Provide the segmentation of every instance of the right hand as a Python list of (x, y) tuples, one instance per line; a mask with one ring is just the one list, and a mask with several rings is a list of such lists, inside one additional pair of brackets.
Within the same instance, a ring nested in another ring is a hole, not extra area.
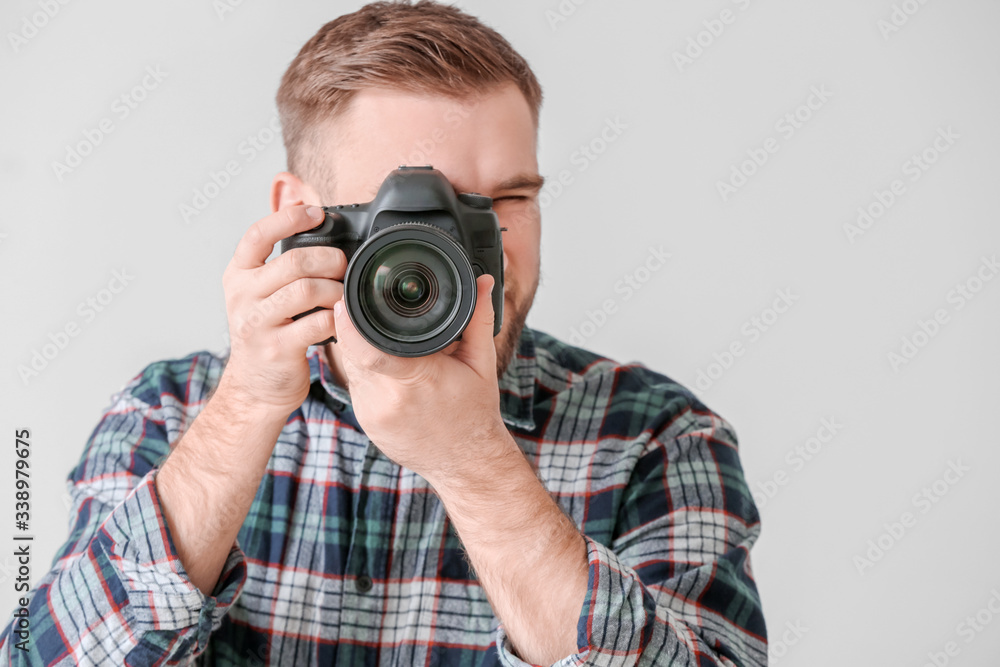
[[(341, 298), (347, 263), (344, 252), (339, 248), (320, 246), (293, 249), (266, 263), (275, 243), (294, 234), (314, 228), (324, 219), (322, 208), (296, 205), (284, 208), (256, 222), (242, 238), (223, 276), (231, 345), (230, 355), (218, 387), (247, 409), (271, 409), (286, 416), (301, 405), (308, 393), (310, 372), (305, 353), (309, 346), (336, 335), (333, 305)], [(292, 317), (318, 306), (326, 308), (293, 321)]]

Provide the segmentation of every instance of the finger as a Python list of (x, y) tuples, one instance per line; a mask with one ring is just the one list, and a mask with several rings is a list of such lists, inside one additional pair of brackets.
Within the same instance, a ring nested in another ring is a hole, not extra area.
[(290, 346), (297, 348), (304, 348), (318, 344), (331, 338), (339, 339), (333, 311), (329, 309), (323, 309), (310, 314), (295, 321), (277, 328), (279, 345)]
[(320, 278), (304, 278), (295, 281), (284, 287), (263, 302), (262, 307), (274, 311), (275, 321), (279, 323), (295, 317), (318, 307), (332, 310), (334, 304), (342, 298), (344, 290), (342, 283), (330, 279)]
[(314, 206), (297, 205), (286, 207), (254, 223), (242, 237), (236, 249), (233, 260), (238, 268), (248, 269), (262, 266), (273, 250), (275, 243), (294, 234), (315, 228), (323, 221), (325, 214), (321, 208)]
[(341, 283), (329, 279), (317, 278), (304, 278), (293, 282), (269, 297), (256, 303), (249, 311), (243, 313), (233, 335), (245, 340), (263, 328), (274, 328), (288, 323), (293, 317), (307, 312), (319, 307), (330, 309), (343, 296), (343, 287)]
[(253, 271), (253, 294), (263, 299), (276, 293), (286, 286), (297, 280), (307, 278), (321, 278), (342, 281), (347, 267), (346, 256), (342, 249), (328, 246), (316, 246), (292, 249)]
[(399, 357), (384, 352), (374, 347), (358, 332), (346, 310), (343, 298), (334, 305), (335, 320), (338, 334), (337, 339), (338, 348), (343, 352), (342, 358), (345, 362), (363, 372), (373, 372), (400, 379), (409, 377), (408, 373), (413, 370), (414, 359)]
[(477, 301), (471, 320), (462, 334), (459, 344), (452, 356), (472, 367), (481, 377), (496, 377), (496, 351), (494, 341), (495, 316), (492, 304), (492, 292), (495, 282), (492, 275), (485, 274), (477, 278)]

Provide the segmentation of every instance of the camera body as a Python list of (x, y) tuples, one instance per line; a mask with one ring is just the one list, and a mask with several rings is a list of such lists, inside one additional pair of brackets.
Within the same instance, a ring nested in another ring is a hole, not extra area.
[[(433, 354), (459, 338), (471, 319), (477, 299), (476, 277), (488, 272), (495, 280), (491, 303), (495, 314), (494, 337), (501, 331), (503, 311), (503, 253), (501, 231), (490, 197), (472, 193), (457, 193), (444, 175), (430, 166), (402, 166), (388, 175), (371, 203), (325, 206), (326, 217), (318, 227), (281, 240), (280, 253), (302, 247), (324, 245), (342, 248), (349, 263), (344, 279), (344, 300), (348, 314), (361, 335), (374, 346), (394, 356), (413, 357)], [(295, 317), (305, 316), (318, 308)]]

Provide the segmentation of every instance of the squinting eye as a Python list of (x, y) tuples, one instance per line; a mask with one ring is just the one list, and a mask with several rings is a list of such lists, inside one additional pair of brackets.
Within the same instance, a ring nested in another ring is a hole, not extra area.
[(494, 198), (494, 202), (499, 201), (509, 200), (520, 201), (524, 201), (529, 198), (525, 196), (504, 196), (506, 197)]

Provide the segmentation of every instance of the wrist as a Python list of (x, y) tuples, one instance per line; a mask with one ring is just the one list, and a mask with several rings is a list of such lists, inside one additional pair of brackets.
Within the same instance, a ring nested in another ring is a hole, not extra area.
[(513, 436), (503, 427), (491, 435), (471, 443), (467, 448), (468, 456), (450, 460), (423, 475), (446, 504), (453, 500), (460, 500), (465, 506), (479, 498), (488, 503), (494, 494), (508, 495), (510, 485), (517, 480), (528, 480), (538, 484), (537, 477)]
[(234, 474), (265, 465), (290, 413), (283, 410), (250, 404), (223, 379), (175, 447), (171, 457), (183, 463), (189, 474), (195, 472), (200, 476), (207, 474), (212, 477), (226, 478)]
[(233, 374), (224, 371), (215, 390), (211, 394), (206, 405), (206, 412), (211, 406), (213, 415), (224, 415), (226, 420), (238, 427), (253, 428), (263, 428), (278, 422), (283, 424), (291, 413), (300, 406), (302, 401), (298, 401), (293, 404), (276, 404), (260, 400), (246, 389), (246, 384), (235, 378)]

